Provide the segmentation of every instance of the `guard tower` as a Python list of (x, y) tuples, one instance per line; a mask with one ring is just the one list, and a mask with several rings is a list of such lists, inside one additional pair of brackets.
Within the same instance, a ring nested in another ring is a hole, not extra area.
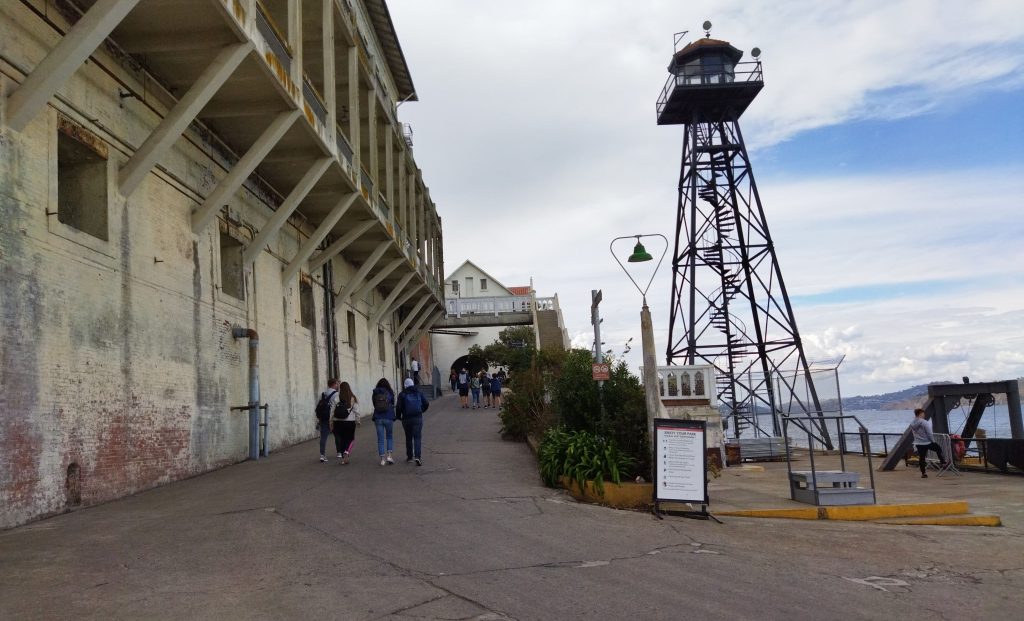
[[(684, 125), (684, 135), (679, 183), (667, 360), (669, 364), (711, 364), (716, 367), (718, 400), (727, 407), (735, 436), (749, 426), (774, 436), (781, 435), (778, 416), (820, 417), (822, 412), (803, 348), (738, 121), (763, 86), (760, 50), (753, 48), (751, 61), (741, 62), (744, 53), (726, 41), (710, 38), (711, 22), (704, 22), (706, 36), (679, 47), (686, 33), (677, 34), (667, 82), (656, 104), (658, 125)], [(833, 448), (823, 418), (814, 418), (818, 439), (828, 448)], [(770, 414), (772, 423), (760, 425), (758, 415)]]

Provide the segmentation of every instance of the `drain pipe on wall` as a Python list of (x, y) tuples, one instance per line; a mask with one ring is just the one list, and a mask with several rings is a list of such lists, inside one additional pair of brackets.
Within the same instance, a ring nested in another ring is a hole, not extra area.
[[(257, 331), (253, 329), (249, 329), (238, 326), (233, 326), (232, 335), (235, 339), (245, 338), (249, 339), (249, 399), (248, 403), (249, 419), (249, 458), (255, 460), (260, 458), (260, 399), (258, 353), (259, 339)], [(264, 439), (263, 456), (267, 456), (269, 452), (268, 429), (264, 429)]]

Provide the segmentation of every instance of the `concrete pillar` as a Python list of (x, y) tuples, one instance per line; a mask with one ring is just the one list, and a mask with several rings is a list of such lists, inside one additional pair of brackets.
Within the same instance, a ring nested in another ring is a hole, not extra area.
[(331, 139), (335, 140), (334, 136), (337, 129), (336, 60), (334, 13), (334, 0), (322, 0), (322, 28), (324, 77), (323, 75), (324, 95), (328, 118), (328, 128), (331, 133)]
[(356, 47), (350, 47), (347, 54), (348, 82), (349, 129), (348, 134), (350, 145), (353, 151), (353, 168), (358, 178), (362, 163), (361, 158), (360, 102), (359, 93), (359, 62), (358, 51)]

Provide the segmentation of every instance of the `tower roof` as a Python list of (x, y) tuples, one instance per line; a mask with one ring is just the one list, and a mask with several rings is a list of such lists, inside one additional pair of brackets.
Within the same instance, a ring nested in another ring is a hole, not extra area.
[(736, 48), (726, 41), (706, 37), (698, 39), (688, 44), (673, 55), (673, 64), (680, 64), (692, 58), (713, 50), (722, 52), (729, 56), (734, 62), (738, 62), (743, 55), (742, 51)]

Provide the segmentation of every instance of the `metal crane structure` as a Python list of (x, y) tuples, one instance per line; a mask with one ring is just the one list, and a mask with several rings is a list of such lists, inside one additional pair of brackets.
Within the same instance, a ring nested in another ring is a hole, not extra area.
[[(735, 436), (750, 427), (769, 435), (781, 435), (779, 416), (809, 418), (818, 440), (828, 449), (832, 446), (768, 226), (738, 119), (763, 87), (760, 50), (753, 48), (751, 61), (739, 62), (744, 53), (729, 43), (710, 37), (710, 22), (704, 22), (706, 36), (679, 47), (686, 33), (675, 35), (675, 51), (668, 68), (670, 76), (656, 104), (658, 125), (684, 125), (675, 240), (667, 360), (669, 364), (713, 364), (717, 370), (717, 397), (727, 408)], [(759, 415), (771, 413), (771, 433), (759, 427)]]

